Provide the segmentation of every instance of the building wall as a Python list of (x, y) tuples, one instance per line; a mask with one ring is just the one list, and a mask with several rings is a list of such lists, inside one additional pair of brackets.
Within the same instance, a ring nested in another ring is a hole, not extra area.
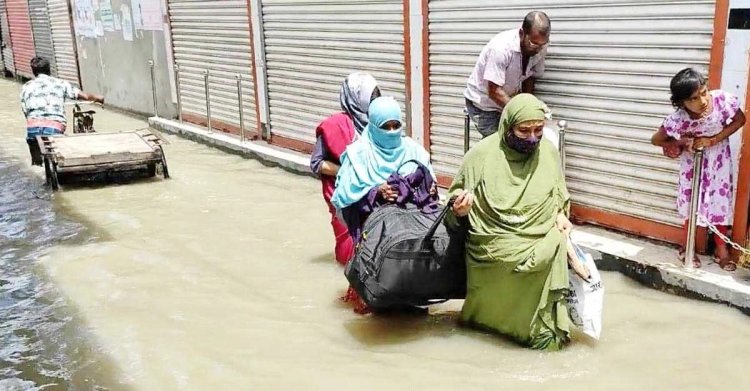
[[(153, 59), (155, 68), (158, 108), (159, 114), (163, 117), (174, 117), (176, 110), (172, 97), (170, 63), (171, 65), (171, 53), (168, 49), (168, 30), (165, 25), (161, 31), (150, 31), (133, 28), (132, 41), (126, 40), (122, 31), (123, 13), (124, 8), (133, 15), (130, 0), (111, 0), (112, 11), (120, 20), (121, 30), (103, 31), (103, 35), (86, 36), (86, 29), (76, 17), (76, 1), (72, 0), (82, 86), (84, 90), (105, 95), (107, 105), (144, 114), (153, 114), (153, 104), (149, 61)], [(97, 21), (102, 21), (101, 1), (94, 14)]]

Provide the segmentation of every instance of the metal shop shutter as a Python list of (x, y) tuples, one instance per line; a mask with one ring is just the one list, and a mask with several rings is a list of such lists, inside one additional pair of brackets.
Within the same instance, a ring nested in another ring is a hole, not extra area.
[(16, 73), (12, 48), (12, 44), (6, 6), (6, 0), (0, 0), (0, 26), (2, 37), (2, 42), (4, 46), (2, 50), (2, 55), (5, 69), (9, 70), (14, 76)]
[(243, 78), (243, 108), (245, 127), (248, 132), (257, 131), (251, 44), (250, 22), (248, 12), (248, 5), (246, 1), (170, 0), (168, 4), (175, 58), (179, 68), (183, 115), (187, 115), (189, 120), (198, 120), (189, 116), (196, 116), (201, 120), (206, 117), (206, 107), (204, 83), (204, 70), (210, 70), (210, 96), (212, 119), (217, 127), (221, 127), (221, 123), (239, 128), (239, 116), (236, 75), (241, 74)]
[[(0, 55), (0, 73), (4, 72), (5, 68), (6, 69), (4, 57), (1, 52)], [(5, 42), (4, 37), (0, 34), (0, 44), (4, 44)], [(0, 25), (0, 33), (1, 33), (2, 32), (2, 28)]]
[(47, 8), (47, 0), (28, 0), (30, 14), (36, 55), (46, 58), (50, 63), (52, 75), (57, 76), (57, 72), (50, 24), (50, 20)]
[[(6, 46), (10, 49), (10, 42), (8, 32), (7, 34), (8, 28), (5, 2), (4, 0), (0, 0), (0, 43), (2, 46)], [(4, 72), (7, 68), (6, 64), (5, 50), (2, 50), (2, 53), (0, 53), (0, 72)]]
[(25, 76), (29, 78), (33, 77), (30, 62), (35, 55), (35, 50), (32, 30), (29, 13), (28, 4), (26, 0), (6, 0), (6, 4), (9, 24), (9, 28), (12, 39), (12, 48), (14, 61), (17, 75)]
[(268, 82), (271, 134), (309, 143), (315, 143), (314, 131), (318, 123), (326, 117), (340, 110), (339, 95), (341, 84), (349, 73), (357, 71), (370, 72), (378, 81), (383, 94), (394, 96), (405, 107), (404, 32), (403, 0), (370, 1), (366, 0), (329, 1), (313, 0), (262, 0), (262, 12)]
[(67, 0), (48, 0), (47, 4), (55, 59), (57, 68), (57, 76), (79, 87), (79, 70), (71, 19)]
[(615, 1), (573, 0), (547, 1), (429, 0), (429, 20), (430, 138), (433, 161), (438, 173), (454, 175), (463, 156), (463, 91), (481, 48), (498, 32), (519, 27), (528, 10), (545, 10), (552, 20), (552, 35), (543, 78), (537, 85), (537, 94), (550, 106), (555, 120), (564, 119), (569, 123), (566, 142), (568, 186), (577, 204), (671, 225), (682, 225), (675, 208), (678, 163), (661, 156), (660, 150), (650, 145), (650, 138), (665, 116), (674, 111), (669, 102), (669, 83), (672, 76), (683, 67), (696, 66), (705, 72), (708, 66), (713, 29), (714, 1), (663, 1), (619, 0)]

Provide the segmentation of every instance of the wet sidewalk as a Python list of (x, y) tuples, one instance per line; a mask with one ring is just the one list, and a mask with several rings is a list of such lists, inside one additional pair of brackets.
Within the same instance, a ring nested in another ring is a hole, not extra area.
[[(592, 252), (599, 268), (608, 271), (616, 271), (628, 276), (649, 287), (687, 297), (726, 304), (750, 315), (750, 270), (740, 268), (732, 273), (724, 271), (713, 262), (711, 257), (702, 257), (703, 266), (699, 269), (687, 270), (678, 261), (676, 248), (657, 242), (639, 238), (590, 225), (576, 227), (573, 237), (580, 245)], [(228, 152), (259, 160), (266, 165), (279, 167), (296, 174), (310, 176), (309, 159), (307, 155), (269, 145), (264, 142), (240, 141), (238, 137), (221, 132), (209, 132), (204, 128), (173, 120), (153, 117), (149, 119), (149, 125), (166, 133), (178, 135), (188, 139), (212, 146)]]

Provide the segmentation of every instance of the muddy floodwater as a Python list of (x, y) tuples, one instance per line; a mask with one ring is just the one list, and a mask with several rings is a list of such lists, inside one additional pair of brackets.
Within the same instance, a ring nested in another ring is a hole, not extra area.
[[(0, 390), (552, 390), (747, 390), (750, 385), (750, 318), (726, 306), (684, 299), (644, 288), (617, 274), (605, 273), (606, 296), (603, 339), (595, 344), (577, 335), (568, 350), (551, 354), (526, 350), (497, 337), (457, 326), (459, 302), (446, 303), (425, 316), (361, 317), (338, 301), (347, 286), (342, 270), (332, 258), (332, 237), (318, 182), (171, 136), (164, 136), (172, 180), (158, 178), (108, 186), (68, 187), (53, 195), (43, 186), (43, 170), (29, 167), (16, 83), (0, 80), (0, 97), (5, 103), (0, 110), (0, 346)], [(99, 131), (131, 130), (147, 126), (144, 121), (104, 111), (95, 117)]]

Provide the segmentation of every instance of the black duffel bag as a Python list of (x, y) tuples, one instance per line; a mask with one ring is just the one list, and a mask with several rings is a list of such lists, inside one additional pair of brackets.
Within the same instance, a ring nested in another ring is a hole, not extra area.
[(422, 306), (466, 297), (465, 235), (458, 232), (450, 234), (443, 223), (443, 218), (452, 205), (452, 200), (438, 213), (427, 214), (412, 206), (405, 208), (393, 205), (384, 206), (374, 211), (368, 218), (363, 227), (362, 236), (353, 259), (348, 264), (345, 270), (346, 278), (368, 306), (374, 309), (407, 306)]

